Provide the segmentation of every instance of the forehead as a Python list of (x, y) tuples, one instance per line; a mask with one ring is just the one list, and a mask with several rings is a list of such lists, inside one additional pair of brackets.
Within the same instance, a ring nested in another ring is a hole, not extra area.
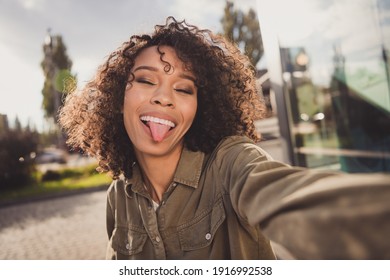
[(157, 46), (151, 46), (141, 51), (135, 59), (133, 69), (135, 69), (140, 66), (152, 66), (162, 68), (166, 67), (167, 63), (175, 69), (180, 70), (183, 72), (192, 73), (191, 71), (187, 70), (183, 62), (178, 57), (176, 52), (174, 48), (167, 46), (161, 46), (157, 48)]
[(157, 46), (153, 46), (145, 49), (141, 51), (137, 57), (135, 59), (135, 65), (144, 63), (148, 63), (148, 62), (156, 64), (157, 63), (163, 63), (161, 60), (161, 53), (163, 53), (163, 60), (168, 62), (171, 64), (175, 63), (178, 64), (182, 64), (182, 63), (179, 59), (176, 54), (176, 51), (171, 47), (163, 46), (159, 47), (160, 53), (158, 50)]

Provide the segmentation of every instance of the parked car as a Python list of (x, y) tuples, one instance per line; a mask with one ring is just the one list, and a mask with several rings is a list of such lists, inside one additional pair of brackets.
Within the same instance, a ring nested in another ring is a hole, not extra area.
[(51, 163), (58, 163), (63, 164), (67, 162), (67, 157), (66, 153), (62, 150), (58, 149), (47, 149), (37, 155), (36, 159), (36, 163), (38, 164)]

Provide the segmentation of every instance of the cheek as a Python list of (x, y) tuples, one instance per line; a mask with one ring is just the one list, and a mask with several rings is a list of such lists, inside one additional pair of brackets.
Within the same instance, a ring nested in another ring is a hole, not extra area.
[(132, 90), (127, 90), (124, 95), (124, 99), (123, 106), (124, 106), (123, 110), (126, 112), (131, 110), (131, 108), (136, 108), (138, 103), (139, 105), (142, 101), (142, 95), (138, 94), (137, 93), (136, 91)]
[(131, 105), (131, 100), (130, 102), (129, 98), (125, 97), (127, 96), (125, 95), (123, 104), (123, 108), (122, 110), (125, 118), (126, 116), (131, 109), (130, 107)]
[(186, 104), (185, 110), (185, 114), (187, 121), (192, 123), (195, 117), (197, 110), (197, 105), (196, 98), (193, 102), (189, 103)]
[(132, 102), (131, 101), (132, 99), (136, 99), (136, 92), (135, 94), (134, 90), (130, 89), (132, 90), (126, 90), (124, 94), (124, 103)]
[(129, 123), (132, 118), (133, 114), (136, 110), (137, 103), (136, 99), (134, 95), (128, 92), (126, 92), (124, 96), (123, 107), (122, 111), (125, 124), (126, 127), (128, 127), (130, 123)]

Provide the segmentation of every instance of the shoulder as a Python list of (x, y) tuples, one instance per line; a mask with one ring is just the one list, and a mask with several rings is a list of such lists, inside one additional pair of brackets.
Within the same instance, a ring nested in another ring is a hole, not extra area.
[(113, 180), (109, 187), (107, 191), (107, 196), (109, 200), (115, 199), (115, 197), (125, 192), (126, 184), (126, 179), (123, 177), (118, 178), (120, 179)]
[(282, 162), (273, 160), (271, 156), (250, 139), (243, 136), (231, 136), (222, 140), (208, 159), (208, 167), (217, 171), (219, 175), (230, 181), (235, 178), (245, 178), (252, 172), (262, 173), (263, 174), (272, 172), (273, 174), (275, 170), (290, 170), (291, 166)]
[(119, 189), (117, 188), (123, 188), (126, 183), (126, 179), (122, 176), (120, 176), (120, 178), (113, 180), (110, 185), (108, 189), (108, 192), (115, 192)]
[(245, 170), (253, 169), (256, 166), (261, 166), (265, 170), (281, 166), (283, 164), (273, 160), (271, 156), (250, 139), (244, 136), (230, 136), (221, 140), (220, 142), (211, 154), (207, 158), (207, 168), (217, 170), (218, 174), (223, 175), (246, 172)]
[(220, 157), (228, 157), (232, 159), (236, 159), (238, 157), (255, 158), (263, 160), (261, 161), (273, 160), (271, 156), (265, 151), (261, 148), (252, 140), (245, 136), (230, 136), (221, 140), (220, 142), (214, 151), (214, 155), (215, 154)]

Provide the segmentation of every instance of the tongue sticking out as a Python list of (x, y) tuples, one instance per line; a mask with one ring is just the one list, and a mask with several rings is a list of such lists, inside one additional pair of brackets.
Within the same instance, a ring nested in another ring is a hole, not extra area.
[(153, 140), (157, 142), (161, 142), (165, 137), (166, 133), (167, 134), (171, 127), (163, 124), (152, 122), (148, 122), (148, 125), (150, 129), (152, 136)]

